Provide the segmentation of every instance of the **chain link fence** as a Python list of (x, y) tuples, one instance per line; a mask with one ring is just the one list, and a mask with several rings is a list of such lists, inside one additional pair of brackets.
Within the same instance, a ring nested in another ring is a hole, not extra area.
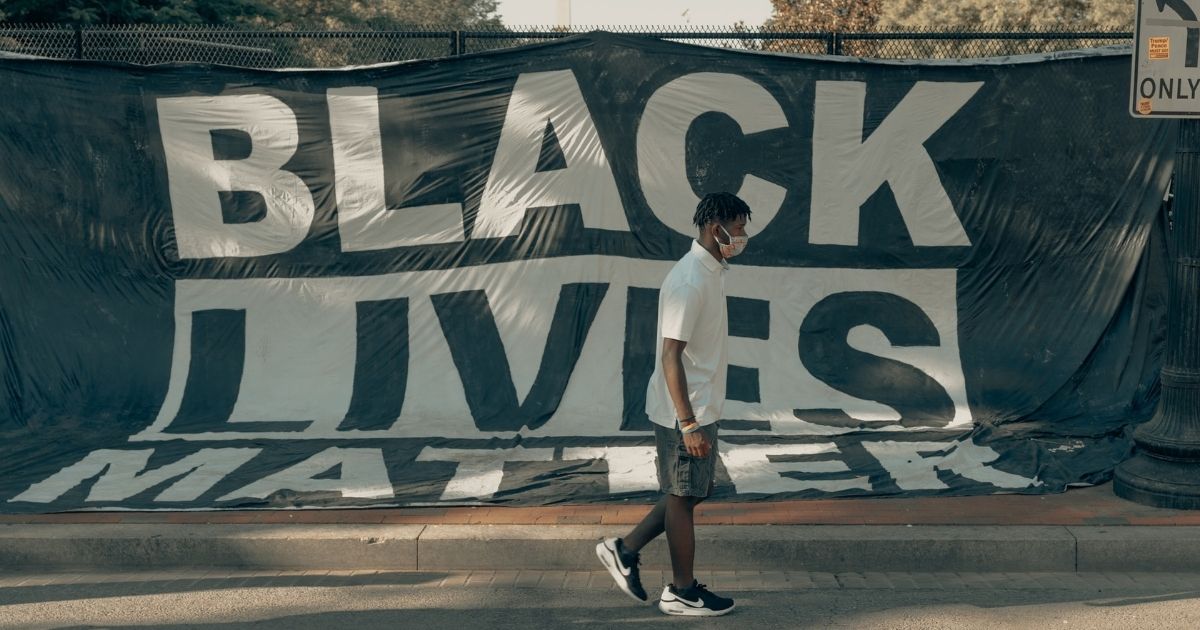
[(454, 56), (547, 41), (592, 30), (639, 34), (675, 41), (716, 47), (799, 54), (826, 54), (895, 59), (991, 57), (1075, 49), (1131, 43), (1132, 32), (865, 32), (853, 33), (776, 31), (751, 27), (724, 27), (665, 28), (618, 26), (576, 27), (568, 29), (541, 27), (512, 27), (483, 30), (429, 27), (389, 31), (279, 31), (207, 26), (170, 26), (154, 25), (106, 26), (33, 25), (0, 23), (0, 51), (55, 58), (121, 61), (143, 64), (174, 62), (204, 62), (256, 68), (306, 67), (333, 67)]

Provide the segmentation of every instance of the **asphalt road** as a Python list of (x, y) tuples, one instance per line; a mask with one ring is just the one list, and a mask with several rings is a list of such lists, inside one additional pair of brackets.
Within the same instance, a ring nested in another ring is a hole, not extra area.
[[(0, 628), (84, 628), (101, 627), (338, 629), (423, 628), (663, 627), (674, 623), (703, 628), (757, 623), (758, 627), (931, 629), (936, 628), (1049, 628), (1200, 629), (1200, 574), (730, 574), (713, 577), (711, 586), (737, 598), (738, 609), (727, 617), (701, 620), (665, 617), (649, 604), (639, 604), (609, 586), (607, 574), (543, 572), (521, 574), (497, 572), (463, 573), (350, 572), (266, 573), (215, 572), (68, 574), (0, 574)], [(647, 588), (653, 590), (661, 576), (647, 575)]]

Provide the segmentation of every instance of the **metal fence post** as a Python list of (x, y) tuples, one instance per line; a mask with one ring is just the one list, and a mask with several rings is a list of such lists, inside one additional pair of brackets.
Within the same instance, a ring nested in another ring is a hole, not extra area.
[(75, 25), (74, 28), (73, 39), (74, 55), (74, 59), (80, 60), (83, 59), (83, 27), (80, 25)]

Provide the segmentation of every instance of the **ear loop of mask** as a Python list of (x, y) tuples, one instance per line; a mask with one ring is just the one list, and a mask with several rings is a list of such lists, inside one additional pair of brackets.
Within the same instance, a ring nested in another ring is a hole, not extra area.
[(716, 223), (717, 226), (721, 232), (724, 232), (728, 240), (728, 243), (722, 243), (719, 239), (719, 237), (714, 234), (714, 238), (719, 245), (727, 246), (732, 244), (732, 235), (725, 229), (723, 225)]

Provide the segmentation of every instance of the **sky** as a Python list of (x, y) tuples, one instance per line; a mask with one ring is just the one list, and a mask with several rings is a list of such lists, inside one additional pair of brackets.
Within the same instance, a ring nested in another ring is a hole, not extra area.
[[(608, 25), (699, 26), (704, 25), (730, 26), (740, 20), (750, 25), (761, 25), (771, 14), (771, 0), (571, 0), (571, 24), (579, 26)], [(558, 0), (498, 0), (498, 11), (505, 25), (553, 25), (556, 21)]]

